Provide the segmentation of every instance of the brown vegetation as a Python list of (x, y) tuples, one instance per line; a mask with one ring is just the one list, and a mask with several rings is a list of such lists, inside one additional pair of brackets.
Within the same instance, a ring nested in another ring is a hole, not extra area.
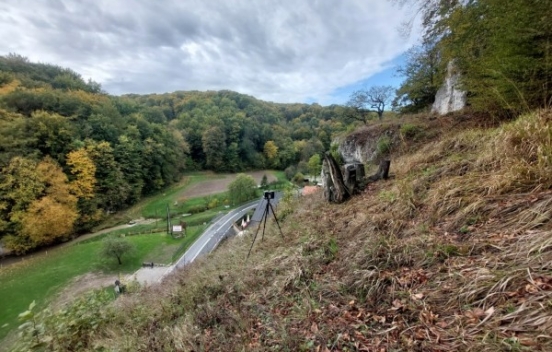
[(256, 246), (246, 263), (245, 259), (251, 238), (241, 237), (227, 242), (215, 253), (169, 276), (162, 285), (120, 300), (115, 314), (92, 334), (78, 335), (82, 348), (104, 348), (108, 350), (236, 351), (301, 350), (326, 351), (545, 351), (552, 350), (552, 223), (552, 111), (541, 111), (493, 129), (478, 128), (468, 120), (455, 127), (453, 133), (434, 133), (426, 126), (423, 130), (433, 137), (422, 145), (404, 140), (392, 166), (393, 179), (373, 183), (361, 194), (340, 205), (325, 203), (319, 193), (279, 206), (285, 242), (271, 226), (261, 245)]

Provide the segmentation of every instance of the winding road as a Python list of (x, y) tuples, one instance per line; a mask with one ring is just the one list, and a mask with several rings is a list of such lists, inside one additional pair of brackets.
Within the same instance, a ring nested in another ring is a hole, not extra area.
[[(142, 268), (129, 277), (145, 285), (152, 284), (160, 281), (165, 277), (176, 269), (181, 268), (190, 263), (200, 256), (207, 254), (214, 250), (223, 239), (228, 236), (229, 232), (232, 231), (233, 224), (251, 210), (256, 209), (251, 219), (252, 222), (260, 222), (266, 206), (266, 199), (260, 199), (248, 203), (237, 208), (222, 216), (206, 229), (202, 235), (193, 243), (179, 260), (169, 267)], [(281, 197), (281, 192), (276, 192), (275, 199), (271, 201), (272, 206), (276, 206)]]
[(260, 201), (256, 200), (232, 210), (210, 226), (205, 231), (190, 247), (180, 259), (173, 265), (177, 268), (182, 267), (188, 263), (192, 262), (199, 256), (210, 252), (215, 249), (220, 242), (232, 228), (233, 223), (243, 216), (249, 211), (257, 207)]

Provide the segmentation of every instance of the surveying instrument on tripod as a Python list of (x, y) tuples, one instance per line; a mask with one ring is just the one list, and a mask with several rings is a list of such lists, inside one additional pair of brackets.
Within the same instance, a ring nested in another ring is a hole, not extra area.
[(265, 191), (263, 198), (265, 200), (266, 204), (262, 217), (255, 233), (254, 238), (248, 253), (247, 258), (249, 258), (252, 248), (255, 242), (262, 222), (263, 224), (263, 229), (261, 242), (264, 238), (264, 234), (265, 232), (267, 219), (270, 211), (271, 211), (275, 221), (277, 225), (281, 236), (284, 238), (282, 231), (272, 205), (271, 201), (275, 196), (275, 191)]

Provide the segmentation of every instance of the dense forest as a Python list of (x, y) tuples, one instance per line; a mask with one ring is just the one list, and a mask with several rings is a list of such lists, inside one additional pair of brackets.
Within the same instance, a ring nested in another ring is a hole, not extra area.
[(329, 148), (333, 133), (344, 128), (343, 124), (334, 118), (342, 108), (338, 106), (323, 107), (319, 105), (269, 103), (230, 91), (206, 92), (178, 92), (163, 94), (112, 96), (102, 91), (101, 86), (93, 81), (85, 81), (77, 72), (50, 64), (34, 63), (19, 55), (0, 56), (0, 232), (4, 247), (18, 253), (24, 253), (35, 248), (61, 241), (89, 229), (103, 219), (105, 215), (124, 208), (180, 179), (185, 171), (206, 169), (218, 172), (231, 172), (264, 168), (287, 169), (289, 175), (306, 169), (309, 158)]
[[(461, 89), (468, 91), (468, 102), (474, 110), (493, 114), (512, 117), (536, 108), (552, 106), (552, 0), (470, 0), (466, 1), (452, 0), (391, 0), (399, 5), (417, 7), (416, 14), (420, 14), (422, 25), (422, 42), (408, 52), (406, 64), (398, 71), (406, 78), (397, 92), (395, 106), (404, 112), (423, 111), (432, 103), (447, 71), (447, 67), (452, 61), (455, 71), (461, 74)], [(405, 24), (407, 29), (415, 22)]]

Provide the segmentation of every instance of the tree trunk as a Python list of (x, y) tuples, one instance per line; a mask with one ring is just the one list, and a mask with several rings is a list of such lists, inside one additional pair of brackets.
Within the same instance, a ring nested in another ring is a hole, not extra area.
[(359, 163), (345, 165), (343, 175), (339, 166), (330, 153), (325, 153), (322, 169), (325, 199), (329, 202), (338, 203), (342, 203), (353, 195), (365, 189), (368, 184), (379, 180), (389, 178), (390, 160), (382, 160), (379, 165), (377, 172), (369, 177), (365, 177), (364, 170), (364, 165)]
[(331, 154), (326, 153), (324, 157), (325, 170), (329, 174), (324, 176), (327, 181), (326, 186), (326, 198), (331, 202), (337, 203), (341, 203), (350, 197), (351, 193), (350, 193), (348, 188), (344, 183), (342, 174), (339, 166)]

